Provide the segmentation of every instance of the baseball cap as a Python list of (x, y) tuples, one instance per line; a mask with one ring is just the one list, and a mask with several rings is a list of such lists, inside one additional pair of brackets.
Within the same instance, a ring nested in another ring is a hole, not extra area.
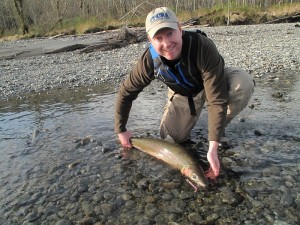
[(157, 31), (163, 28), (168, 28), (177, 29), (178, 27), (178, 20), (174, 12), (168, 8), (166, 7), (161, 7), (155, 9), (148, 14), (146, 20), (145, 24), (146, 28), (146, 31), (150, 37), (151, 38), (153, 38)]

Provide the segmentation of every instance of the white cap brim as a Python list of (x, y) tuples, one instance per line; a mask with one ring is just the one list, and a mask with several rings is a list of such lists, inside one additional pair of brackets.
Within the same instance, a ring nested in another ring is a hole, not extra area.
[(150, 38), (153, 38), (157, 32), (161, 29), (166, 28), (177, 29), (178, 27), (178, 23), (176, 22), (161, 22), (163, 23), (158, 23), (158, 24), (154, 26), (148, 31), (147, 32)]

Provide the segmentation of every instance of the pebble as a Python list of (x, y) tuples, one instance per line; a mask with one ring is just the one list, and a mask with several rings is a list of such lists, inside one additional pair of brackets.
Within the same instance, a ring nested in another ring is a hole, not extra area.
[(255, 130), (254, 133), (256, 136), (262, 136), (262, 132), (258, 130)]
[(221, 192), (220, 197), (222, 200), (222, 202), (230, 205), (236, 205), (239, 201), (238, 202), (238, 197), (235, 192), (231, 191), (228, 187), (225, 187), (221, 189)]
[(169, 193), (165, 193), (160, 197), (166, 201), (169, 201), (173, 199), (173, 195)]
[(82, 219), (79, 223), (81, 225), (94, 225), (95, 221), (94, 218), (89, 217), (87, 218)]
[(150, 203), (148, 204), (147, 204), (145, 208), (145, 212), (146, 216), (150, 217), (150, 218), (155, 216), (156, 214), (157, 216), (158, 210), (156, 206), (156, 205)]
[(219, 215), (216, 213), (211, 213), (213, 214), (208, 215), (206, 219), (208, 221), (206, 222), (213, 223), (219, 218)]
[(37, 220), (38, 218), (38, 216), (36, 212), (32, 212), (30, 213), (26, 216), (26, 220), (29, 222), (33, 222)]
[(80, 162), (74, 162), (68, 165), (69, 170), (70, 169), (73, 169), (77, 167), (79, 164), (80, 166)]
[(195, 212), (188, 214), (188, 217), (189, 221), (195, 224), (198, 224), (199, 222), (199, 225), (202, 220), (201, 214), (200, 216), (198, 213), (193, 213)]
[(106, 204), (101, 204), (100, 207), (102, 211), (103, 214), (105, 215), (109, 215), (113, 209), (113, 206), (112, 205), (107, 203), (108, 204), (104, 203)]
[(168, 211), (170, 212), (177, 213), (179, 214), (184, 212), (186, 205), (185, 201), (184, 201), (180, 199), (176, 199), (171, 201), (169, 206), (168, 207)]
[(64, 219), (62, 219), (58, 221), (54, 224), (57, 225), (72, 225), (72, 222), (68, 220)]

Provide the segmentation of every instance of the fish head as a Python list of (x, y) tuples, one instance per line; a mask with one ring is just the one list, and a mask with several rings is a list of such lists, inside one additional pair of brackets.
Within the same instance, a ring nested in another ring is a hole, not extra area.
[(204, 173), (202, 169), (203, 168), (193, 167), (187, 167), (183, 169), (182, 172), (188, 179), (190, 182), (198, 187), (205, 188), (207, 185), (207, 181)]

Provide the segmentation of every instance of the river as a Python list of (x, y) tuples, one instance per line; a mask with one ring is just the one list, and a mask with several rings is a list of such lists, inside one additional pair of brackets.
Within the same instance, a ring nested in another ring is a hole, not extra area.
[[(120, 147), (113, 130), (113, 120), (115, 93), (104, 91), (81, 95), (78, 88), (76, 96), (71, 94), (65, 97), (54, 95), (36, 96), (25, 101), (9, 102), (0, 109), (0, 186), (0, 224), (7, 224), (231, 224), (299, 224), (300, 192), (299, 160), (300, 150), (299, 141), (300, 137), (299, 106), (299, 79), (294, 79), (284, 96), (272, 96), (274, 85), (266, 87), (262, 83), (258, 83), (249, 108), (245, 109), (227, 128), (226, 135), (232, 142), (233, 148), (219, 153), (222, 160), (222, 171), (216, 183), (211, 182), (209, 188), (194, 193), (179, 172), (136, 150), (125, 150)], [(160, 118), (165, 100), (165, 89), (156, 83), (142, 93), (135, 102), (128, 125), (135, 135), (148, 135), (156, 137)], [(206, 109), (199, 121), (191, 136), (197, 144), (191, 147), (207, 149)]]

